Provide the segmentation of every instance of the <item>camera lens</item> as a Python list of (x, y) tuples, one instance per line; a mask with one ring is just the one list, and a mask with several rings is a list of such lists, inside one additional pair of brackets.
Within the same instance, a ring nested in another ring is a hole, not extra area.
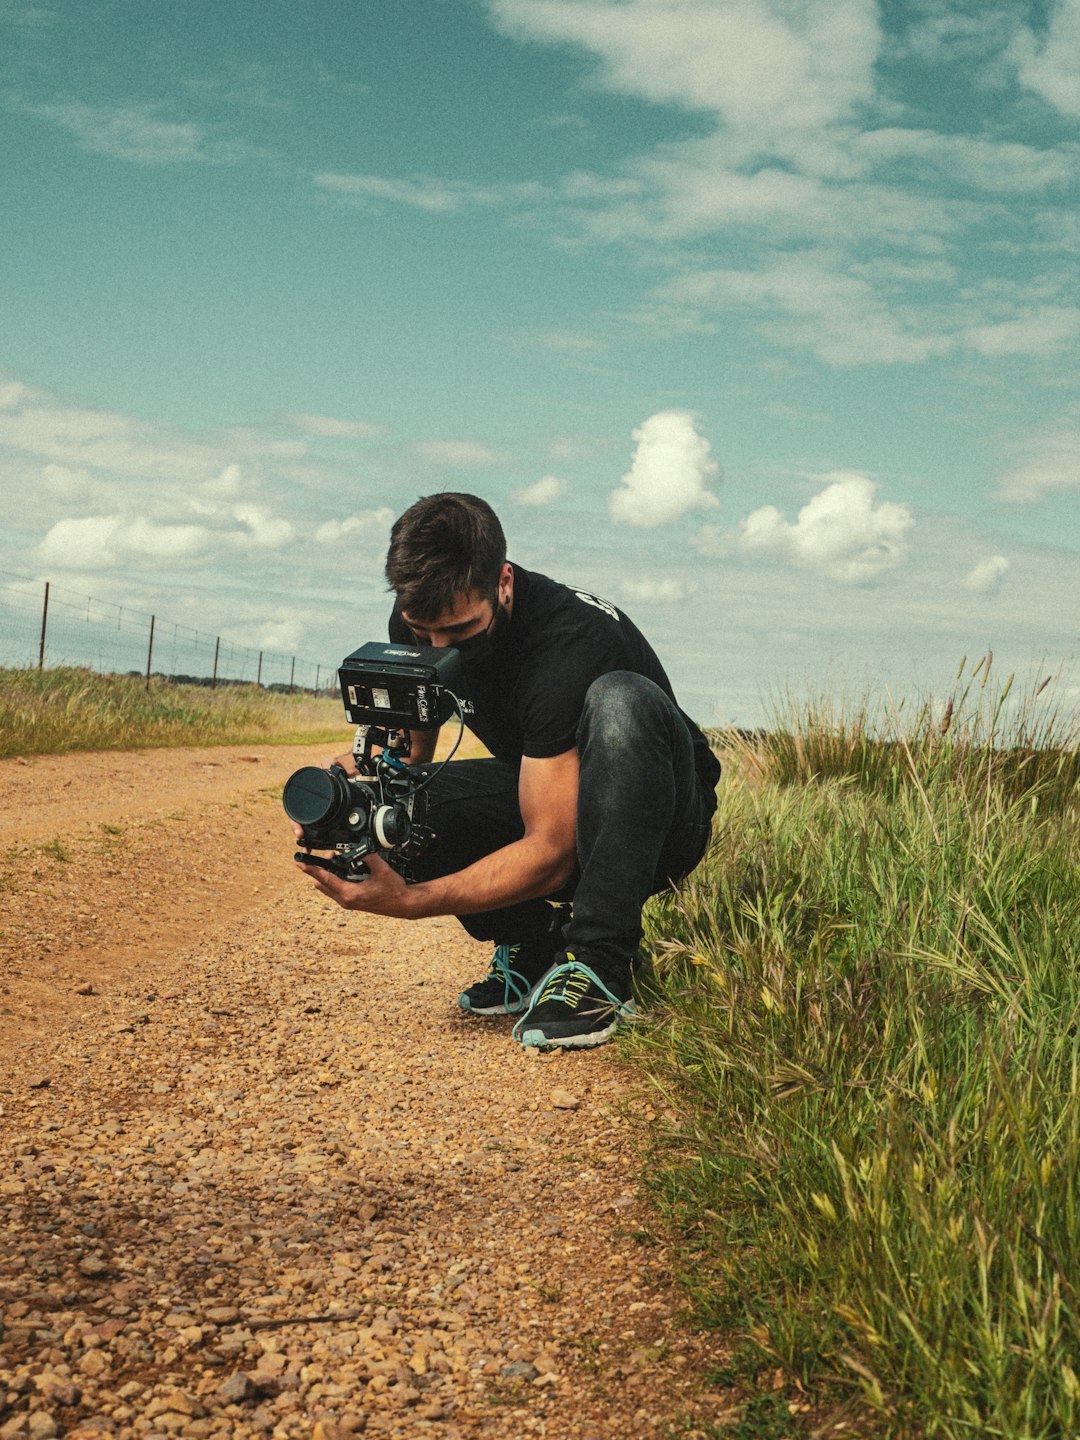
[(298, 770), (287, 780), (283, 792), (283, 806), (290, 819), (305, 828), (318, 825), (330, 818), (342, 807), (351, 804), (347, 780), (317, 766), (307, 766)]

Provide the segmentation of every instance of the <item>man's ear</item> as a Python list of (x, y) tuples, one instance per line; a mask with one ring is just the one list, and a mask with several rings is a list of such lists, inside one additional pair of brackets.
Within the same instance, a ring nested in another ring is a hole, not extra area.
[(512, 565), (508, 562), (504, 562), (499, 578), (498, 589), (498, 601), (504, 606), (508, 606), (512, 603), (514, 574)]

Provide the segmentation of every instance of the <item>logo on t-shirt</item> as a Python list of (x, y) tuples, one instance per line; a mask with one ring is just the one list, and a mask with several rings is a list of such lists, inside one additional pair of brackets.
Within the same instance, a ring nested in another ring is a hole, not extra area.
[(573, 592), (579, 600), (587, 604), (591, 605), (605, 613), (615, 620), (619, 619), (618, 612), (611, 603), (590, 593), (575, 589)]

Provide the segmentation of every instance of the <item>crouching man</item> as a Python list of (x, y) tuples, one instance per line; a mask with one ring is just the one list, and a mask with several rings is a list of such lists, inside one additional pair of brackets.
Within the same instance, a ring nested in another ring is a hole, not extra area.
[[(453, 914), (474, 937), (496, 945), (488, 973), (458, 996), (460, 1008), (481, 1016), (521, 1014), (513, 1033), (524, 1047), (590, 1047), (608, 1041), (619, 1019), (632, 1013), (632, 982), (645, 899), (684, 878), (700, 861), (709, 839), (720, 767), (703, 734), (677, 706), (667, 676), (649, 644), (626, 616), (607, 601), (509, 562), (501, 523), (487, 502), (470, 494), (442, 493), (420, 499), (399, 518), (392, 530), (385, 571), (396, 600), (388, 629), (391, 642), (457, 648), (465, 668), (467, 723), (494, 758), (456, 761), (432, 774), (426, 818), (439, 840), (416, 864), (411, 885), (377, 855), (364, 857), (370, 877), (358, 884), (301, 864), (318, 889), (344, 908), (409, 919)], [(410, 764), (426, 766), (434, 754), (436, 731), (414, 733)]]

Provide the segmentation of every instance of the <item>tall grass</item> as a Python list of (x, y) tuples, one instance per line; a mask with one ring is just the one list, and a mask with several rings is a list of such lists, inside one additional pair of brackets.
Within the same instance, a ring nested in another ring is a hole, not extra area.
[(223, 685), (214, 690), (197, 685), (176, 685), (154, 676), (148, 690), (144, 679), (133, 676), (96, 674), (83, 669), (61, 668), (50, 670), (0, 670), (0, 756), (156, 747), (197, 746), (233, 743), (297, 743), (341, 738), (347, 731), (339, 700), (269, 692), (250, 686)]
[(804, 1382), (825, 1377), (856, 1397), (879, 1435), (1046, 1437), (1080, 1434), (1080, 834), (1076, 729), (1038, 695), (1016, 702), (977, 683), (934, 718), (924, 708), (909, 726), (870, 734), (865, 709), (831, 721), (820, 704), (789, 715), (784, 729), (735, 759), (721, 799), (714, 849), (678, 897), (656, 904), (649, 917), (660, 995), (629, 1042), (678, 1117), (658, 1140), (657, 1191), (694, 1240), (695, 1299), (705, 1319), (749, 1334), (759, 1363), (781, 1364)]

